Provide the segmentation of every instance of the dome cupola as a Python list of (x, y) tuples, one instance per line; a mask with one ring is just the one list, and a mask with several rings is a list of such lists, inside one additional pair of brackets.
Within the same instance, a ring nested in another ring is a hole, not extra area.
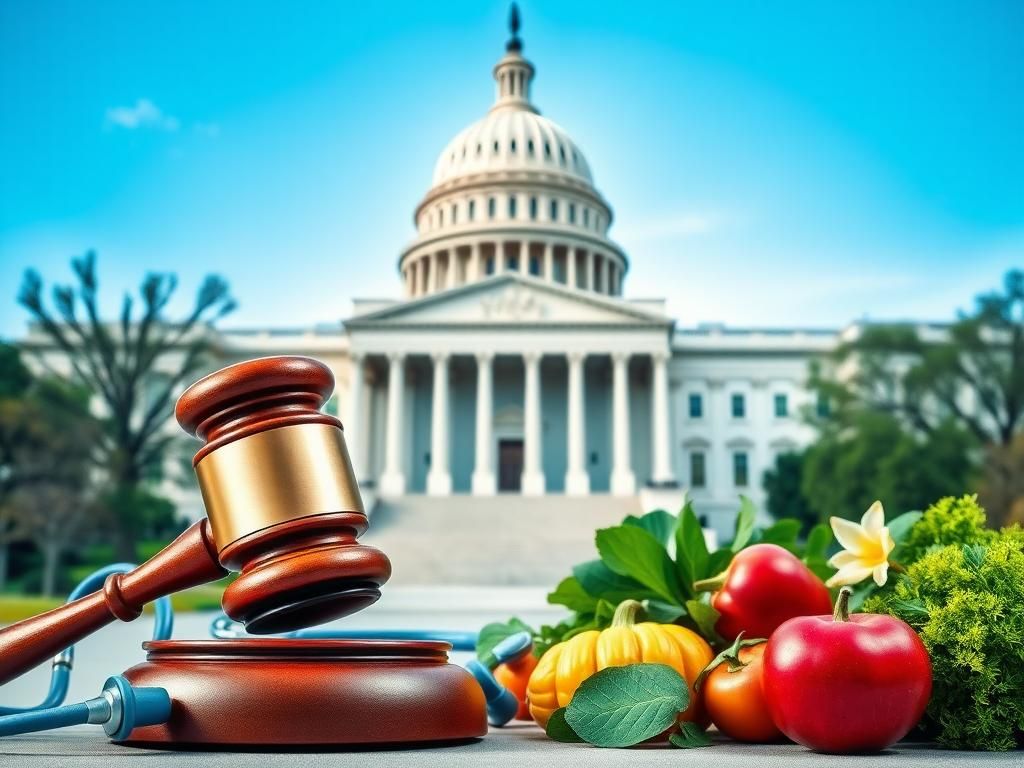
[(523, 55), (519, 11), (513, 3), (510, 15), (510, 36), (503, 55), (492, 70), (496, 85), (496, 100), (485, 116), (458, 133), (438, 156), (432, 186), (414, 213), (418, 237), (400, 255), (399, 266), (408, 296), (416, 297), (479, 280), (503, 271), (516, 271), (573, 288), (620, 296), (628, 261), (621, 248), (606, 237), (612, 220), (611, 208), (595, 187), (589, 165), (580, 149), (564, 129), (542, 115), (530, 100), (535, 68)]

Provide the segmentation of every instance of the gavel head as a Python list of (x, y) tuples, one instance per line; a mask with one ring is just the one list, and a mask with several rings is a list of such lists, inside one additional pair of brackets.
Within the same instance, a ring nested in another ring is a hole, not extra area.
[(224, 590), (224, 611), (256, 634), (284, 632), (319, 624), (358, 611), (379, 599), (381, 586), (390, 575), (390, 564), (384, 553), (356, 542), (368, 523), (347, 451), (340, 421), (319, 410), (333, 391), (334, 379), (329, 369), (318, 361), (303, 357), (284, 356), (263, 358), (232, 365), (203, 378), (188, 388), (177, 401), (176, 419), (185, 431), (205, 442), (193, 460), (221, 565), (241, 575)]

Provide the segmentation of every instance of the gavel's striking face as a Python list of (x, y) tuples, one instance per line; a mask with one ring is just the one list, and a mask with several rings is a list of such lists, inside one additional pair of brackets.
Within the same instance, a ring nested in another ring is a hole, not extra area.
[(390, 563), (382, 552), (356, 543), (368, 525), (339, 421), (319, 411), (333, 389), (333, 376), (323, 363), (303, 357), (272, 357), (232, 365), (198, 381), (181, 395), (175, 413), (182, 428), (206, 442), (193, 461), (222, 565), (241, 574), (224, 592), (223, 610), (253, 633), (278, 633), (315, 625), (358, 611), (376, 601), (390, 573)]

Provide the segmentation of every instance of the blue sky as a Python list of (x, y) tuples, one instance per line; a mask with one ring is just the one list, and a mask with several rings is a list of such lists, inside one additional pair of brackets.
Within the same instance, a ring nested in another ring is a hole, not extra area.
[[(617, 217), (612, 233), (633, 259), (626, 295), (664, 296), (683, 326), (715, 320), (741, 326), (840, 326), (859, 317), (946, 319), (1024, 258), (1024, 2), (540, 2), (522, 2), (524, 51), (537, 67), (534, 102), (578, 141)], [(18, 336), (26, 316), (13, 300), (24, 268), (37, 267), (49, 281), (70, 279), (69, 257), (91, 247), (99, 251), (102, 287), (111, 311), (148, 269), (180, 273), (183, 311), (203, 274), (214, 270), (229, 279), (241, 306), (228, 326), (304, 326), (344, 318), (353, 296), (397, 296), (396, 254), (412, 234), (412, 209), (428, 187), (435, 158), (452, 135), (485, 112), (494, 96), (489, 72), (506, 39), (506, 2), (381, 3), (301, 2), (8, 2), (0, 3), (0, 335)]]

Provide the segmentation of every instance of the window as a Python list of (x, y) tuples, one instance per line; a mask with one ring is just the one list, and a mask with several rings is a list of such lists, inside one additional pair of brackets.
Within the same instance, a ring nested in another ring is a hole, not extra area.
[(738, 487), (747, 487), (749, 480), (748, 454), (743, 451), (738, 451), (733, 454), (733, 477), (734, 485)]
[(601, 228), (601, 218), (599, 214), (595, 214), (595, 222), (594, 226), (596, 230), (600, 232)]
[(544, 153), (546, 158), (551, 158), (551, 147), (549, 142), (545, 140), (544, 145)]
[(515, 155), (516, 149), (516, 141), (517, 140), (513, 139), (510, 142), (510, 152)]
[(778, 418), (784, 418), (788, 417), (788, 398), (786, 394), (782, 393), (774, 394), (774, 415)]
[(702, 488), (706, 486), (706, 475), (705, 454), (702, 452), (690, 452), (690, 486), (696, 488)]
[(453, 204), (451, 207), (451, 221), (452, 225), (457, 224), (457, 205)]
[(538, 258), (531, 257), (529, 260), (529, 273), (534, 276), (540, 276), (540, 262)]
[(519, 271), (519, 261), (517, 257), (513, 256), (509, 256), (506, 260), (506, 270), (511, 271)]
[(499, 142), (494, 140), (493, 145), (493, 150), (494, 154), (498, 154), (499, 150)]
[(574, 203), (570, 203), (568, 207), (568, 219), (569, 223), (574, 224), (576, 220), (576, 207)]
[(550, 202), (550, 221), (558, 221), (558, 201), (553, 198)]
[(816, 403), (816, 413), (819, 418), (828, 418), (831, 412), (829, 400), (825, 395), (819, 393)]
[(508, 200), (508, 217), (511, 219), (515, 219), (517, 215), (517, 199), (515, 195), (511, 195)]
[(475, 200), (470, 200), (468, 203), (468, 220), (473, 221), (475, 217)]
[(537, 216), (537, 210), (538, 206), (536, 197), (531, 197), (529, 200), (529, 215), (531, 220), (536, 220)]
[(688, 410), (690, 418), (698, 419), (703, 417), (703, 404), (702, 395), (698, 393), (691, 393), (688, 397)]
[(559, 150), (560, 164), (564, 166), (566, 162), (566, 155), (565, 151), (564, 146), (559, 146)]
[(583, 226), (589, 226), (590, 210), (586, 206), (583, 210)]
[(731, 416), (738, 419), (745, 418), (746, 414), (745, 403), (745, 398), (743, 394), (735, 393), (731, 396)]
[(438, 212), (438, 220), (439, 226), (443, 226), (444, 224), (444, 216), (443, 209), (439, 209)]
[(482, 153), (482, 144), (478, 143), (476, 147), (476, 153), (479, 157)]
[(532, 139), (528, 140), (527, 149), (529, 155), (533, 157), (535, 150), (534, 143)]
[(488, 199), (488, 216), (491, 220), (495, 217), (496, 211), (496, 203), (495, 198), (492, 197)]
[(486, 259), (485, 273), (488, 275), (494, 274), (495, 270), (495, 259), (493, 258)]

